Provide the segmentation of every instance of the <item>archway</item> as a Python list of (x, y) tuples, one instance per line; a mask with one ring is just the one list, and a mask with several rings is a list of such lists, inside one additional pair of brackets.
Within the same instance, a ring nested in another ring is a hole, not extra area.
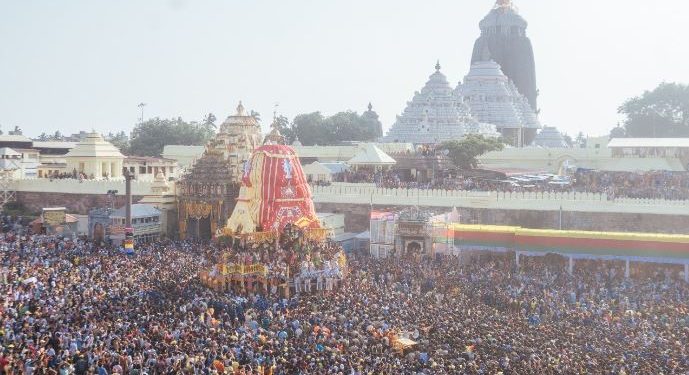
[(93, 232), (93, 238), (94, 242), (99, 243), (103, 242), (105, 238), (105, 231), (103, 226), (102, 223), (97, 223), (94, 225)]

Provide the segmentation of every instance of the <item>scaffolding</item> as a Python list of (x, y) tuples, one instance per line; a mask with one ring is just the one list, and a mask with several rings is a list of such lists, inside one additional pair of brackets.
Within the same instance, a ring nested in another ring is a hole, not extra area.
[(16, 169), (12, 168), (4, 168), (0, 170), (0, 212), (4, 213), (5, 205), (10, 202), (14, 201), (16, 197), (15, 191), (13, 189), (13, 185), (14, 177)]

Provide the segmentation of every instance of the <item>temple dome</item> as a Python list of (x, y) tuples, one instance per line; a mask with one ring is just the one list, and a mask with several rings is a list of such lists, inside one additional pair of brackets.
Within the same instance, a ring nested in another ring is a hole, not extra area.
[(221, 124), (220, 129), (220, 133), (237, 133), (238, 128), (247, 128), (256, 127), (260, 132), (260, 125), (254, 116), (247, 114), (245, 109), (241, 101), (240, 101), (236, 109), (236, 113), (227, 117), (225, 121)]

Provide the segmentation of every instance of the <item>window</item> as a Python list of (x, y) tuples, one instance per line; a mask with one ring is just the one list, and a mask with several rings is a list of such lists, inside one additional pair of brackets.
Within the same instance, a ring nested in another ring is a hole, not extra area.
[(135, 167), (131, 166), (133, 167), (129, 167), (129, 172), (132, 174), (136, 173), (135, 172)]
[(148, 166), (147, 173), (151, 174), (152, 172), (152, 167), (150, 166)]
[(146, 167), (141, 166), (140, 168), (139, 166), (139, 174), (146, 174)]

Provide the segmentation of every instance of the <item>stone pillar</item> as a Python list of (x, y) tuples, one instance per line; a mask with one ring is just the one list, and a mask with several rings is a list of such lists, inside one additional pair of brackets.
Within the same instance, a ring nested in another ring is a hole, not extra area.
[(520, 252), (518, 251), (514, 253), (516, 254), (515, 258), (517, 270), (520, 266)]
[(627, 259), (625, 261), (625, 278), (629, 278), (630, 276), (630, 261), (631, 260)]
[(568, 267), (568, 272), (570, 276), (573, 275), (574, 260), (573, 257), (570, 256), (569, 258)]

